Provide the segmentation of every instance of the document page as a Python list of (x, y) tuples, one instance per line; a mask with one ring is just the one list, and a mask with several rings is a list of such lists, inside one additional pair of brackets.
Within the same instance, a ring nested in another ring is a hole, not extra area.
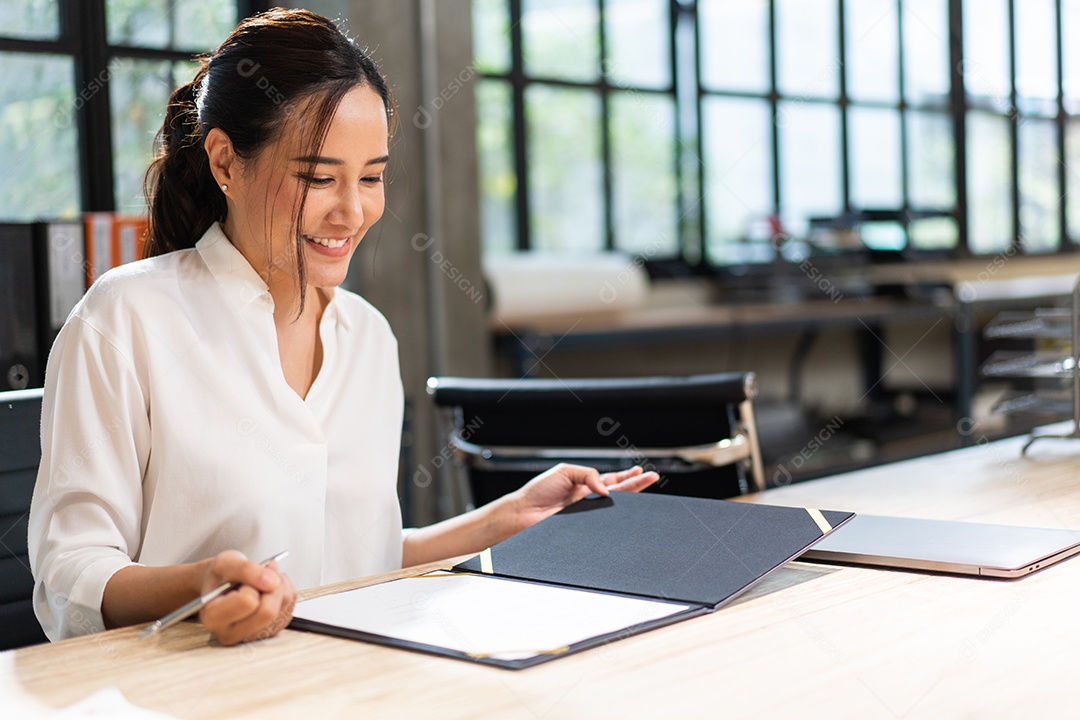
[(294, 617), (395, 639), (459, 651), (472, 657), (515, 660), (563, 652), (575, 643), (685, 611), (692, 606), (512, 580), (491, 576), (437, 572), (305, 601), (296, 606)]

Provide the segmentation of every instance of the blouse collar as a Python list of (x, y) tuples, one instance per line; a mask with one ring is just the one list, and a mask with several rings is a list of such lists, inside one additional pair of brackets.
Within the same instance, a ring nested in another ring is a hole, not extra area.
[[(261, 307), (272, 313), (274, 304), (267, 284), (242, 253), (235, 247), (222, 230), (219, 223), (215, 222), (206, 231), (195, 247), (203, 261), (232, 304), (242, 309), (251, 306)], [(340, 312), (337, 288), (330, 288), (330, 299), (321, 322), (339, 322), (348, 327), (348, 313)]]

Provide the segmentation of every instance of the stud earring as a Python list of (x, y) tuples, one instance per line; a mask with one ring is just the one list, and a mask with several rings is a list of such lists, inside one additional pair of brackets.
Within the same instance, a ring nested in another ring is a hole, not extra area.
[(223, 192), (227, 192), (228, 190), (228, 186), (227, 184), (223, 184), (221, 185), (221, 189)]

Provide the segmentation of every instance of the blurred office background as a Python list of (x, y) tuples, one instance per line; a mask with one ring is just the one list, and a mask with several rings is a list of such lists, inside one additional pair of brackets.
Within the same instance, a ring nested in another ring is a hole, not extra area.
[[(786, 482), (1013, 434), (1063, 416), (1033, 407), (1010, 414), (994, 411), (1026, 380), (1003, 382), (979, 370), (1003, 344), (985, 340), (981, 331), (999, 312), (1067, 306), (1080, 232), (1080, 48), (1080, 0), (313, 0), (297, 4), (338, 19), (377, 58), (397, 97), (398, 130), (393, 141), (386, 216), (361, 246), (347, 283), (384, 311), (399, 336), (408, 404), (401, 482), (407, 514), (417, 523), (458, 511), (464, 499), (448, 479), (448, 453), (423, 383), (431, 375), (583, 377), (753, 370), (760, 377), (759, 421), (768, 479)], [(144, 213), (142, 180), (169, 93), (195, 73), (191, 55), (212, 50), (242, 18), (271, 6), (258, 0), (0, 0), (0, 223), (25, 224), (79, 218), (90, 212)], [(15, 308), (11, 265), (5, 302)], [(559, 304), (585, 286), (580, 302)]]

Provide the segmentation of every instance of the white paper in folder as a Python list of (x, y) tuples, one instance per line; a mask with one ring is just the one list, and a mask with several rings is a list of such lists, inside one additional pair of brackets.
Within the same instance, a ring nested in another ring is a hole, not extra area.
[(525, 252), (484, 258), (484, 270), (494, 301), (493, 314), (507, 324), (546, 316), (612, 313), (640, 307), (648, 298), (649, 284), (647, 273), (640, 260), (626, 254), (612, 253), (573, 255)]

